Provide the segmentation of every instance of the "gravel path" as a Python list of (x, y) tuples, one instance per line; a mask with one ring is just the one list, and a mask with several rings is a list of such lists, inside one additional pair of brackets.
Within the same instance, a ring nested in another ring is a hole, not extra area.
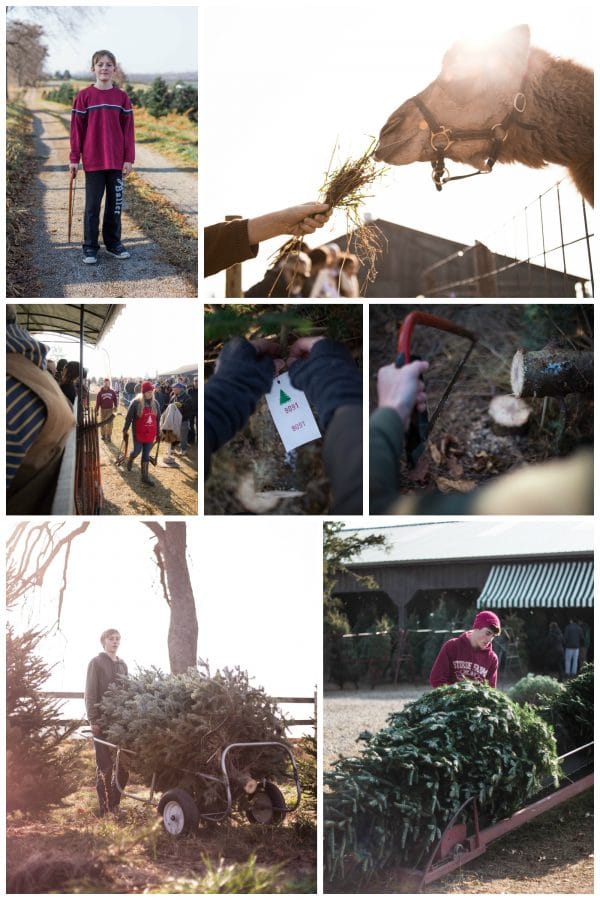
[(367, 730), (373, 732), (385, 727), (388, 714), (395, 712), (399, 712), (411, 701), (417, 698), (430, 689), (428, 685), (392, 685), (373, 690), (365, 689), (324, 692), (324, 716), (323, 759), (325, 768), (331, 766), (339, 755), (348, 756), (356, 755), (363, 744), (356, 741), (359, 734)]
[[(80, 242), (84, 197), (84, 180), (81, 171), (76, 182), (76, 193), (71, 245), (67, 241), (69, 135), (61, 121), (49, 111), (56, 105), (39, 101), (39, 92), (31, 90), (26, 93), (26, 104), (34, 114), (35, 148), (41, 163), (35, 186), (36, 197), (33, 213), (33, 237), (36, 272), (41, 284), (40, 296), (53, 298), (72, 297), (186, 297), (195, 296), (188, 280), (172, 266), (161, 258), (160, 247), (148, 238), (127, 214), (126, 192), (122, 219), (124, 242), (132, 254), (130, 259), (121, 261), (108, 256), (101, 247), (96, 266), (87, 266), (82, 263)], [(160, 157), (164, 173), (172, 171), (172, 163)], [(181, 191), (189, 208), (189, 189), (182, 187)], [(190, 174), (184, 171), (185, 184), (189, 185)], [(158, 168), (156, 158), (149, 168)]]

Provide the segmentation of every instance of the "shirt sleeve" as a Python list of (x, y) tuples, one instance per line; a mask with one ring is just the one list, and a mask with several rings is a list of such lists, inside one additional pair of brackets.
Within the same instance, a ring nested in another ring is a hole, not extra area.
[(491, 687), (495, 688), (497, 684), (498, 660), (495, 655), (489, 670), (488, 671), (487, 680)]
[(130, 99), (126, 93), (124, 93), (123, 106), (123, 111), (120, 113), (121, 125), (124, 137), (124, 162), (135, 163), (135, 146), (134, 123), (134, 115)]
[(429, 679), (431, 686), (434, 688), (453, 683), (452, 682), (450, 667), (450, 660), (446, 643), (442, 647), (433, 665)]
[(230, 221), (209, 226), (204, 229), (204, 276), (208, 277), (236, 263), (256, 257), (259, 244), (250, 245), (248, 235), (248, 219), (235, 219)]
[(97, 711), (96, 706), (100, 699), (99, 696), (97, 670), (95, 660), (91, 660), (88, 666), (86, 680), (84, 699), (88, 721), (92, 724), (97, 720)]
[(82, 153), (85, 136), (87, 129), (88, 116), (84, 92), (80, 91), (74, 99), (71, 115), (70, 144), (70, 163), (79, 163)]

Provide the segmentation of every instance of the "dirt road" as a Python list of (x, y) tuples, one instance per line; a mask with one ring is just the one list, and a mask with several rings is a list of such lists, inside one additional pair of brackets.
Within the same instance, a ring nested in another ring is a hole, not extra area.
[[(82, 263), (81, 243), (84, 196), (84, 179), (81, 171), (76, 181), (75, 205), (71, 245), (67, 241), (69, 134), (61, 119), (64, 107), (41, 100), (38, 91), (29, 90), (24, 100), (34, 115), (35, 149), (41, 163), (35, 185), (35, 199), (33, 207), (33, 258), (41, 287), (40, 296), (53, 298), (66, 297), (188, 297), (196, 295), (188, 280), (161, 257), (160, 247), (148, 238), (127, 214), (127, 191), (126, 186), (122, 224), (124, 242), (132, 254), (129, 260), (117, 260), (107, 255), (101, 247), (97, 265), (87, 266)], [(158, 180), (158, 173), (163, 184), (173, 178), (173, 164), (152, 150), (152, 158), (147, 158), (146, 167)], [(182, 211), (193, 216), (194, 210), (189, 198), (198, 196), (196, 190), (190, 190), (192, 176), (184, 170), (177, 194), (181, 199)], [(145, 175), (143, 161), (139, 175)]]
[(198, 478), (197, 445), (190, 445), (184, 458), (177, 458), (178, 467), (166, 467), (162, 461), (167, 449), (166, 445), (160, 444), (158, 466), (150, 466), (149, 474), (154, 483), (153, 487), (142, 484), (141, 477), (140, 458), (135, 459), (131, 473), (123, 466), (118, 466), (114, 463), (118, 455), (124, 420), (122, 407), (115, 421), (111, 442), (100, 441), (100, 466), (104, 501), (102, 515), (195, 515), (198, 510)]

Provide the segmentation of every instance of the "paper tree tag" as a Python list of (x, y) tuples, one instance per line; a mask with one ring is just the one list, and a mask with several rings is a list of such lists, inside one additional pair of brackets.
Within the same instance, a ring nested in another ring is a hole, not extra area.
[(275, 376), (270, 392), (265, 396), (268, 406), (279, 434), (287, 451), (319, 438), (321, 434), (304, 392), (298, 390), (291, 385), (288, 372)]

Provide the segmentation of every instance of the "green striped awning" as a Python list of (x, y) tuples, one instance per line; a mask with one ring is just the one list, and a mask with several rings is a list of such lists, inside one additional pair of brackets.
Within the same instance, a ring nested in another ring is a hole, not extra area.
[(586, 607), (593, 607), (593, 561), (562, 561), (531, 564), (498, 564), (493, 566), (482, 592), (477, 602), (477, 608)]

